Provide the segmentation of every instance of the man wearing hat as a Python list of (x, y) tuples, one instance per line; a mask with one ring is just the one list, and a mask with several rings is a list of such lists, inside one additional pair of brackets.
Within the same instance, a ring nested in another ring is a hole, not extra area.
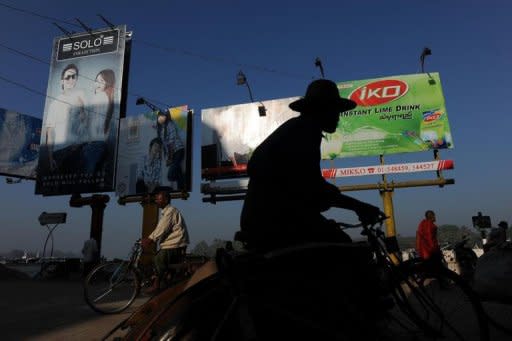
[(506, 242), (507, 240), (508, 223), (505, 221), (500, 221), (499, 225), (498, 223), (498, 228), (492, 228), (487, 237), (487, 243), (483, 245), (484, 252), (487, 252), (496, 247)]
[(308, 87), (305, 96), (289, 105), (292, 110), (300, 112), (300, 116), (291, 119), (282, 124), (256, 148), (248, 164), (248, 173), (250, 180), (241, 216), (241, 231), (249, 249), (269, 250), (296, 244), (319, 241), (330, 242), (348, 242), (351, 238), (339, 229), (333, 222), (325, 218), (321, 213), (332, 207), (344, 208), (355, 211), (361, 221), (365, 223), (375, 222), (382, 214), (379, 208), (342, 194), (337, 187), (329, 183), (322, 177), (320, 165), (321, 157), (320, 147), (324, 132), (335, 133), (341, 113), (356, 107), (356, 103), (348, 99), (341, 98), (336, 84), (330, 80), (320, 79), (312, 82)]

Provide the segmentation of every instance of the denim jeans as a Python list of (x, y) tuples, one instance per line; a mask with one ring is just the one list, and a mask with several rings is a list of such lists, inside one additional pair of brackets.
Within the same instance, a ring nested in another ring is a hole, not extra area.
[(182, 171), (181, 164), (184, 159), (185, 155), (185, 149), (178, 149), (174, 154), (170, 165), (169, 166), (167, 177), (169, 181), (177, 181), (177, 189), (180, 190), (184, 189), (185, 184), (184, 181), (184, 176)]
[(83, 171), (91, 174), (96, 172), (100, 170), (105, 158), (107, 144), (103, 141), (94, 141), (86, 143), (82, 146), (81, 152), (81, 156), (83, 164)]

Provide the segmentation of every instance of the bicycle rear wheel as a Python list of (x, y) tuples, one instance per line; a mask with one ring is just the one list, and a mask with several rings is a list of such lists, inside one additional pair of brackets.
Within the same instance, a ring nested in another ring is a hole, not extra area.
[(396, 283), (393, 295), (396, 304), (387, 314), (383, 322), (384, 335), (392, 336), (401, 340), (489, 340), (489, 328), (481, 304), (476, 296), (463, 280), (456, 274), (444, 268), (433, 270), (420, 265), (415, 265), (405, 270), (398, 270), (402, 276)]
[(137, 296), (140, 290), (140, 281), (134, 269), (130, 267), (128, 262), (108, 262), (99, 265), (92, 270), (86, 278), (84, 284), (84, 296), (87, 303), (93, 310), (105, 314), (109, 314), (121, 312), (130, 306)]

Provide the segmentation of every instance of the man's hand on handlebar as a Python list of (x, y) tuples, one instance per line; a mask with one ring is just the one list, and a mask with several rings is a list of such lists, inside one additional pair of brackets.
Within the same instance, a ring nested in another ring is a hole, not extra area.
[(385, 214), (377, 207), (366, 203), (362, 203), (355, 211), (359, 219), (363, 225), (373, 225), (386, 219)]
[(142, 238), (141, 240), (141, 244), (143, 251), (150, 251), (152, 250), (154, 246), (154, 242), (152, 239), (148, 238)]

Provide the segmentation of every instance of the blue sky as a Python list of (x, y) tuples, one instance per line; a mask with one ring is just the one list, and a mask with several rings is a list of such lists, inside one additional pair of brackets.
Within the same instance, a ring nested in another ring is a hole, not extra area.
[[(75, 18), (94, 28), (105, 27), (96, 14), (101, 14), (115, 24), (126, 24), (133, 34), (127, 115), (135, 115), (144, 110), (134, 105), (137, 95), (142, 95), (162, 106), (188, 104), (195, 112), (195, 129), (200, 130), (200, 109), (249, 102), (247, 88), (236, 86), (236, 75), (241, 69), (246, 74), (256, 101), (303, 95), (307, 84), (320, 73), (314, 66), (315, 57), (321, 57), (327, 78), (342, 81), (415, 73), (420, 71), (419, 56), (424, 46), (428, 46), (432, 51), (425, 64), (425, 71), (440, 72), (455, 148), (441, 153), (441, 158), (455, 160), (455, 169), (444, 173), (445, 177), (455, 179), (455, 186), (399, 189), (394, 192), (395, 215), (398, 233), (412, 236), (426, 209), (436, 210), (439, 224), (471, 225), (471, 217), (479, 211), (491, 216), (494, 226), (501, 220), (512, 221), (511, 182), (509, 176), (512, 166), (509, 136), (512, 123), (509, 101), (511, 70), (510, 20), (512, 5), (506, 1), (375, 1), (355, 2), (318, 0), (313, 2), (295, 1), (292, 5), (277, 1), (260, 1), (256, 2), (229, 0), (116, 2), (94, 1), (20, 1), (0, 0), (0, 107), (42, 118), (45, 98), (28, 90), (46, 93), (53, 37), (62, 35), (53, 21), (71, 31), (80, 31)], [(32, 250), (42, 249), (47, 230), (36, 220), (41, 212), (68, 211), (68, 222), (55, 230), (55, 248), (78, 253), (89, 234), (90, 208), (69, 208), (69, 197), (43, 197), (34, 195), (34, 183), (29, 181), (10, 185), (0, 178), (0, 252), (16, 248)], [(238, 228), (241, 202), (203, 203), (200, 191), (199, 134), (195, 134), (193, 192), (188, 200), (174, 202), (186, 218), (193, 244), (215, 238), (230, 239)], [(110, 201), (105, 212), (102, 252), (108, 257), (127, 255), (132, 242), (141, 235), (142, 209), (138, 204), (118, 205), (114, 193), (109, 193)], [(388, 156), (387, 163), (426, 161), (433, 158), (432, 153), (413, 153)], [(336, 167), (377, 164), (379, 160), (375, 157), (336, 160)], [(382, 207), (378, 191), (349, 192), (348, 194)], [(350, 211), (336, 210), (328, 212), (329, 217), (355, 222), (357, 217)], [(379, 177), (360, 177), (336, 181), (340, 185), (378, 182)], [(421, 173), (389, 177), (397, 181), (434, 178), (434, 174)]]

